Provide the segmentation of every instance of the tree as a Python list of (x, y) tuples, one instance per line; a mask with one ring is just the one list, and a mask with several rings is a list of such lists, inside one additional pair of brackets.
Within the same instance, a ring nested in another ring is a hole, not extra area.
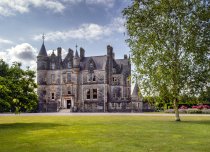
[(37, 107), (37, 100), (38, 102), (36, 91), (35, 93), (35, 88), (37, 88), (37, 86), (34, 80), (35, 76), (35, 72), (30, 70), (29, 68), (26, 70), (21, 69), (21, 64), (16, 62), (11, 66), (10, 66), (2, 60), (0, 60), (0, 112), (9, 112), (9, 111), (17, 113), (22, 112), (28, 112), (35, 111)]
[(207, 84), (209, 81), (209, 47), (210, 39), (209, 2), (204, 0), (133, 0), (132, 5), (124, 9), (123, 13), (126, 18), (126, 23), (125, 25), (128, 31), (128, 37), (127, 41), (131, 49), (132, 57), (131, 59), (135, 66), (135, 74), (140, 82), (143, 93), (149, 96), (159, 96), (163, 95), (168, 97), (174, 104), (176, 121), (180, 121), (178, 107), (179, 97), (183, 95), (197, 95), (208, 87)]

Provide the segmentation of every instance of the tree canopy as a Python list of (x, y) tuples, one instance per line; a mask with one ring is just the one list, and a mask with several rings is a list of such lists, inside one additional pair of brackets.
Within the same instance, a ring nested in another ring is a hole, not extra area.
[(37, 106), (37, 95), (34, 89), (38, 87), (37, 86), (34, 80), (35, 76), (35, 72), (31, 70), (29, 70), (29, 68), (26, 70), (21, 69), (21, 64), (16, 62), (11, 66), (10, 66), (5, 62), (1, 59), (0, 62), (0, 112), (17, 112), (15, 113), (22, 112), (31, 112), (36, 110)]
[(198, 95), (209, 87), (208, 85), (209, 79), (209, 69), (210, 61), (209, 63), (210, 23), (209, 2), (204, 0), (133, 0), (132, 5), (124, 9), (123, 13), (126, 18), (126, 27), (128, 31), (128, 37), (127, 41), (131, 49), (132, 56), (131, 59), (135, 66), (135, 74), (140, 84), (142, 93), (149, 96), (160, 96), (169, 99), (174, 102), (174, 107), (176, 115), (176, 120), (179, 121), (178, 105), (179, 97), (185, 95)]

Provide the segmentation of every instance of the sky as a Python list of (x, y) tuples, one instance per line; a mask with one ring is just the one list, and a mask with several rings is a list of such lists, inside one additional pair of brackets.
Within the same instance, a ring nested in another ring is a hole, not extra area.
[(85, 49), (85, 56), (89, 56), (106, 55), (106, 46), (109, 45), (113, 46), (116, 58), (123, 58), (124, 54), (129, 54), (129, 48), (125, 41), (126, 39), (126, 30), (124, 26), (125, 20), (121, 11), (131, 3), (129, 0), (0, 0), (0, 58), (11, 64), (13, 61), (21, 62), (24, 68), (28, 65), (31, 69), (36, 70), (36, 56), (37, 56), (42, 44), (42, 34), (45, 33), (45, 46), (49, 55), (58, 47), (62, 48), (63, 57), (67, 52), (68, 48), (75, 50), (77, 45)]

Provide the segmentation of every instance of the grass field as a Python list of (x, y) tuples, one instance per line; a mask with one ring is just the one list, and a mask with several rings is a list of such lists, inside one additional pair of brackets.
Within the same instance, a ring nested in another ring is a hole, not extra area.
[(80, 152), (153, 152), (210, 152), (210, 117), (182, 117), (182, 122), (174, 122), (174, 117), (166, 116), (162, 117), (148, 116), (4, 116), (0, 118), (0, 152)]

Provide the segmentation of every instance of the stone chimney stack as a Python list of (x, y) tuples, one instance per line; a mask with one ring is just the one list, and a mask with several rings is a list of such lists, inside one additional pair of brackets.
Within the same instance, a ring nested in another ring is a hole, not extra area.
[(85, 56), (85, 51), (81, 46), (80, 51), (80, 58), (82, 61)]
[(63, 48), (59, 47), (57, 49), (57, 55), (60, 59), (61, 57), (62, 49)]
[(112, 58), (113, 56), (113, 49), (109, 44), (107, 47), (107, 56)]

